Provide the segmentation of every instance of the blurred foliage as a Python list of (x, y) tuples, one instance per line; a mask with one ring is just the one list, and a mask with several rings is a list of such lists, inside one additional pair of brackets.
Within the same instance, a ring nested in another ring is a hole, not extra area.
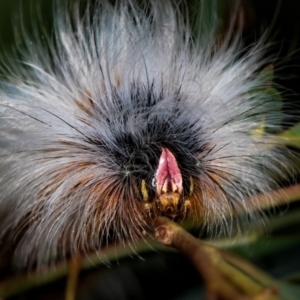
[[(115, 247), (107, 249), (100, 255), (92, 255), (84, 261), (82, 274), (80, 275), (78, 299), (152, 299), (158, 297), (164, 299), (200, 299), (200, 295), (204, 293), (200, 278), (189, 262), (179, 254), (163, 248), (150, 239), (147, 244), (141, 242), (133, 248)], [(296, 52), (300, 50), (299, 33), (300, 27), (299, 22), (300, 1), (275, 1), (241, 0), (244, 13), (244, 30), (245, 40), (249, 43), (253, 42), (261, 33), (263, 28), (270, 28), (268, 34), (274, 38), (273, 54), (278, 56), (278, 65), (274, 65), (275, 81), (278, 85), (278, 89), (283, 93), (283, 100), (277, 99), (283, 102), (283, 108), (296, 116), (290, 121), (293, 126), (280, 133), (278, 137), (283, 139), (283, 143), (300, 149), (300, 125), (295, 120), (299, 111), (300, 77), (299, 71), (300, 57)], [(296, 203), (288, 204), (288, 199), (286, 205), (282, 205), (278, 210), (272, 211), (270, 220), (265, 226), (254, 229), (244, 236), (231, 240), (216, 240), (211, 242), (221, 247), (229, 248), (236, 253), (252, 261), (280, 281), (279, 287), (282, 299), (300, 299), (300, 206)], [(46, 0), (0, 0), (0, 42), (1, 52), (14, 50), (17, 34), (21, 24), (28, 24), (28, 33), (35, 26), (32, 20), (37, 19), (43, 21), (50, 30), (52, 17), (52, 1)], [(13, 278), (9, 278), (0, 284), (0, 295), (11, 295), (10, 299), (63, 299), (67, 269), (65, 264), (54, 267), (45, 274), (28, 274)], [(223, 29), (230, 24), (226, 18), (234, 2), (229, 0), (226, 5), (219, 0), (217, 7)], [(194, 16), (198, 1), (189, 0), (190, 16)], [(298, 199), (299, 189), (295, 189), (294, 193), (288, 196), (291, 202)], [(273, 72), (266, 70), (266, 80), (272, 80)], [(214, 10), (215, 6), (208, 6), (207, 10)], [(261, 135), (263, 130), (263, 119), (261, 128), (259, 128)], [(278, 93), (270, 87), (269, 92)], [(19, 18), (21, 10), (24, 18)], [(157, 251), (150, 251), (152, 246)], [(280, 88), (285, 85), (285, 89)]]

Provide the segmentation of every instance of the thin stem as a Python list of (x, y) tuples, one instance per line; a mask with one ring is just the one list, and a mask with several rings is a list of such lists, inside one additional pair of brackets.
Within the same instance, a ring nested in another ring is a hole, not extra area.
[(66, 291), (65, 296), (65, 300), (75, 300), (76, 298), (77, 287), (78, 279), (81, 267), (82, 259), (82, 255), (78, 254), (80, 255), (73, 256), (70, 260), (68, 266), (68, 273)]
[(239, 258), (236, 258), (232, 255), (223, 255), (223, 252), (211, 246), (207, 245), (194, 237), (177, 224), (164, 217), (160, 217), (156, 219), (155, 230), (155, 236), (157, 241), (167, 246), (174, 247), (185, 255), (193, 264), (201, 275), (205, 283), (207, 290), (207, 295), (206, 299), (231, 300), (278, 300), (276, 282), (249, 263)]

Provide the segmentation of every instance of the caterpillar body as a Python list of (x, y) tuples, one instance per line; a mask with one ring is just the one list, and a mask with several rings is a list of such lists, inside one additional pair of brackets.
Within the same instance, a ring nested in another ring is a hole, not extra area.
[[(6, 79), (1, 80), (0, 103), (0, 229), (2, 245), (13, 245), (15, 262), (25, 265), (34, 262), (40, 265), (52, 259), (84, 251), (97, 251), (111, 240), (134, 241), (149, 233), (154, 219), (162, 214), (173, 219), (193, 218), (209, 228), (229, 228), (230, 218), (237, 210), (251, 213), (250, 199), (258, 193), (265, 193), (276, 187), (276, 178), (281, 176), (289, 167), (285, 162), (289, 151), (272, 141), (272, 137), (281, 127), (283, 118), (279, 107), (271, 94), (264, 91), (265, 77), (259, 72), (270, 62), (264, 58), (265, 43), (261, 41), (246, 51), (241, 46), (239, 35), (223, 38), (222, 43), (204, 26), (196, 35), (176, 1), (139, 1), (131, 0), (111, 2), (107, 0), (88, 2), (77, 0), (68, 14), (66, 7), (60, 8), (55, 16), (54, 37), (30, 42), (21, 50), (22, 60), (17, 62), (11, 60), (5, 65)], [(256, 135), (252, 133), (264, 123), (264, 134)]]

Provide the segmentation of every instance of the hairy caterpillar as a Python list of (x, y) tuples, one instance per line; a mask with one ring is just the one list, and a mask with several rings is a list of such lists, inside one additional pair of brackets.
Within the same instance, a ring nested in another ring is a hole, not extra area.
[[(47, 37), (45, 46), (40, 40), (21, 49), (22, 61), (7, 63), (5, 67), (7, 78), (1, 81), (0, 102), (0, 228), (2, 245), (13, 245), (15, 259), (20, 265), (35, 261), (38, 265), (55, 258), (63, 258), (66, 254), (96, 250), (113, 239), (135, 241), (148, 233), (156, 216), (165, 215), (173, 219), (190, 218), (203, 220), (205, 225), (212, 229), (218, 226), (225, 228), (230, 226), (228, 219), (237, 209), (252, 214), (248, 200), (258, 193), (264, 193), (276, 187), (276, 179), (283, 176), (289, 166), (285, 162), (288, 151), (271, 140), (273, 134), (280, 130), (283, 121), (279, 105), (273, 100), (274, 95), (264, 91), (265, 77), (259, 72), (271, 61), (264, 59), (265, 46), (262, 40), (246, 51), (240, 47), (240, 37), (225, 36), (221, 43), (205, 25), (195, 34), (176, 1), (115, 1), (114, 6), (107, 0), (98, 0), (86, 3), (79, 0), (72, 6), (73, 11), (69, 14), (64, 6), (55, 17), (54, 38)], [(252, 134), (263, 122), (264, 136)]]

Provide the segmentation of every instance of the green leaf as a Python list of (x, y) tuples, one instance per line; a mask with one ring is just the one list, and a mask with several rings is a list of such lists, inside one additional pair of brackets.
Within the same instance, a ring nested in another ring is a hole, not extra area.
[(279, 139), (280, 143), (285, 144), (283, 145), (293, 146), (299, 148), (300, 148), (300, 123), (298, 123), (289, 129), (281, 133), (277, 136)]

